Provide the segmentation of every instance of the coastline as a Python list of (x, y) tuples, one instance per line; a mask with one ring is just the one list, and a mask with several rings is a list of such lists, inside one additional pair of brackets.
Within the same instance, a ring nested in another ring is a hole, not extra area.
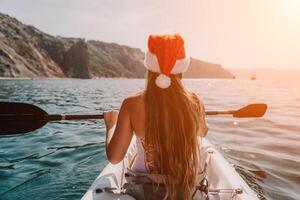
[(86, 79), (82, 78), (63, 77), (0, 77), (0, 80), (69, 80), (67, 79), (72, 80), (89, 80), (106, 79), (145, 79), (143, 78), (137, 78), (121, 77), (104, 77), (90, 78)]
[(62, 78), (52, 77), (54, 78), (50, 77), (34, 77), (36, 78), (28, 77), (0, 77), (0, 80), (45, 80), (58, 79), (56, 80), (63, 79), (70, 79), (68, 78)]
[[(73, 78), (65, 77), (61, 78), (55, 77), (38, 77), (34, 78), (26, 77), (0, 77), (0, 81), (3, 80), (29, 80), (27, 81), (34, 80), (92, 80), (109, 79), (133, 79), (131, 80), (138, 79), (145, 79), (145, 77), (141, 78), (135, 78), (137, 77), (132, 78), (128, 77), (101, 77), (85, 79), (79, 78)], [(232, 78), (187, 78), (183, 77), (184, 80), (200, 80), (198, 79), (205, 80), (236, 80)]]
[(33, 80), (33, 78), (25, 77), (0, 77), (0, 80)]

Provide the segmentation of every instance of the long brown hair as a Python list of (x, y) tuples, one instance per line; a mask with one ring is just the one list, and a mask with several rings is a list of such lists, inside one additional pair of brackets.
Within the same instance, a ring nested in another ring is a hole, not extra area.
[(146, 119), (145, 148), (147, 152), (151, 152), (152, 156), (148, 153), (146, 161), (151, 161), (151, 164), (147, 163), (151, 173), (158, 173), (167, 175), (166, 185), (169, 199), (177, 199), (179, 182), (182, 190), (184, 199), (189, 199), (196, 180), (200, 160), (197, 136), (201, 124), (201, 107), (199, 99), (194, 93), (188, 91), (183, 85), (181, 81), (182, 74), (174, 75), (170, 74), (171, 84), (167, 89), (162, 89), (156, 86), (155, 79), (160, 74), (148, 71), (148, 77), (147, 86), (145, 92)]

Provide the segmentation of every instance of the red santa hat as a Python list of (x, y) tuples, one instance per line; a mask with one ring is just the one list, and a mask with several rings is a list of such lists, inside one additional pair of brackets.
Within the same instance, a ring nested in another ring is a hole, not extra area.
[(180, 35), (177, 34), (173, 35), (150, 35), (148, 41), (148, 50), (145, 56), (145, 65), (148, 70), (154, 72), (161, 74), (157, 77), (155, 82), (157, 86), (163, 89), (168, 88), (171, 84), (171, 80), (169, 76), (171, 74), (177, 74), (184, 73), (188, 68), (190, 62), (190, 58), (186, 55), (184, 47), (184, 41)]

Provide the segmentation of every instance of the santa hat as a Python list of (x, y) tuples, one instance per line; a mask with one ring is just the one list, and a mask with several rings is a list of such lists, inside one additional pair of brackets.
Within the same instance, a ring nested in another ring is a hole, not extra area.
[(154, 72), (159, 73), (159, 75), (156, 79), (155, 82), (157, 86), (163, 89), (168, 88), (171, 84), (171, 80), (169, 76), (171, 74), (179, 74), (187, 71), (190, 61), (190, 57), (186, 56), (184, 46), (184, 41), (180, 35), (176, 34), (174, 35), (150, 35), (148, 41), (148, 50), (145, 56), (145, 65), (148, 70)]

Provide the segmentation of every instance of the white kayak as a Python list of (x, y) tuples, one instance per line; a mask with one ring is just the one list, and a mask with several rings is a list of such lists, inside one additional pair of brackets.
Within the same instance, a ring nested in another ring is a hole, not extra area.
[[(213, 146), (207, 139), (202, 138), (198, 141), (201, 142), (202, 152), (207, 164), (206, 176), (209, 185), (208, 189), (209, 199), (212, 200), (232, 200), (230, 199), (239, 200), (258, 200), (257, 194), (252, 190), (237, 172), (220, 153)], [(123, 184), (125, 183), (124, 172), (131, 162), (136, 153), (135, 137), (133, 139), (126, 155), (121, 163), (114, 165), (110, 163), (105, 167), (82, 198), (82, 200), (124, 200), (132, 200), (133, 198), (127, 195), (121, 193)], [(193, 199), (205, 199), (206, 195), (202, 192), (198, 191)]]

